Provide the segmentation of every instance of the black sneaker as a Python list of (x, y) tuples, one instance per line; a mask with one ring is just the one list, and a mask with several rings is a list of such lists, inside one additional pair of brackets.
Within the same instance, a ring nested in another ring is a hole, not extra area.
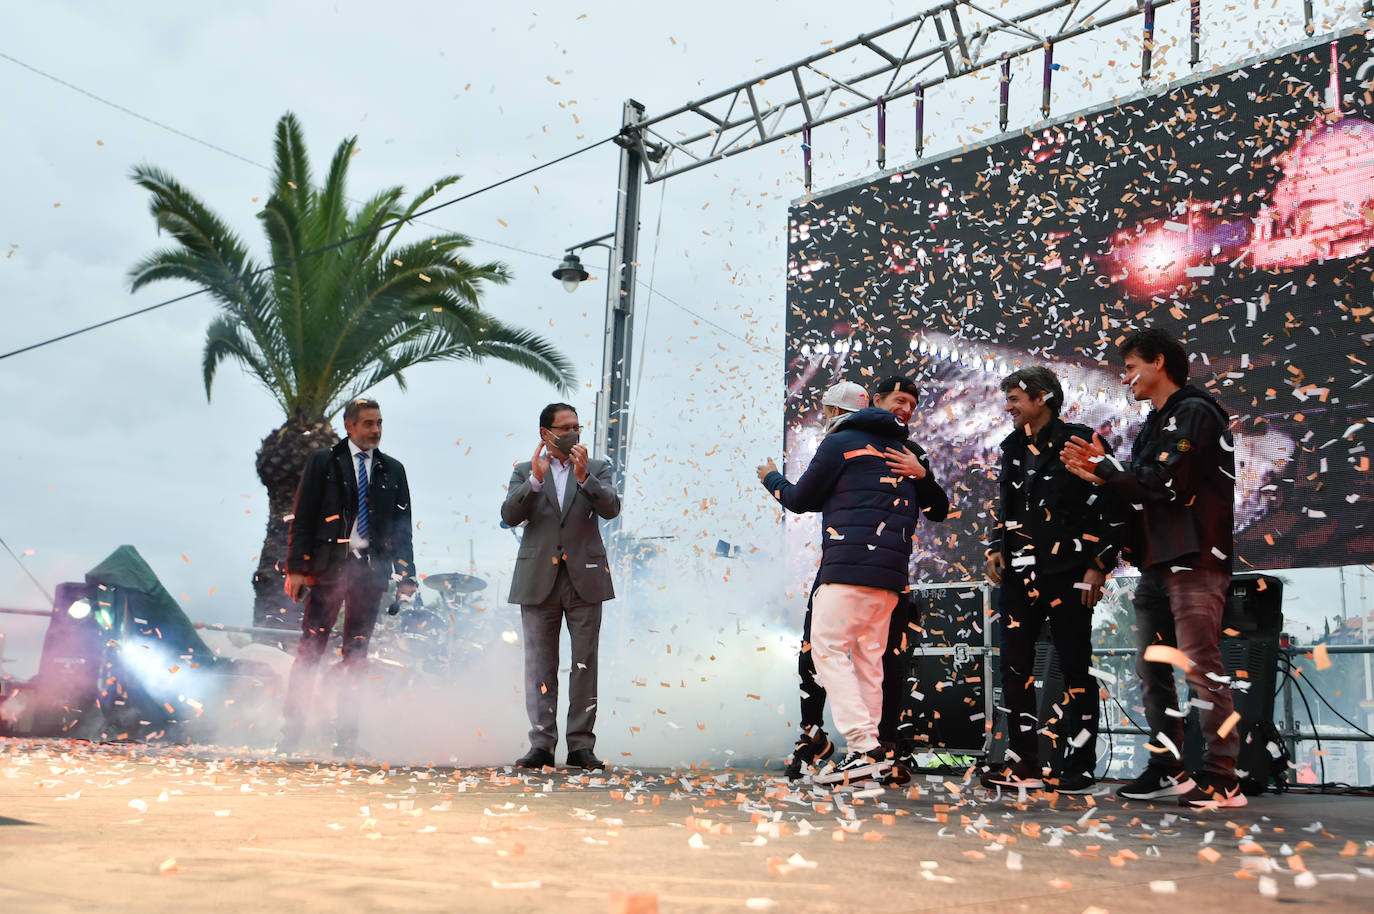
[(1091, 794), (1096, 789), (1098, 782), (1092, 774), (1087, 772), (1076, 772), (1078, 773), (1062, 774), (1055, 778), (1048, 779), (1046, 783), (1046, 789), (1050, 789), (1062, 794), (1079, 795)]
[(888, 742), (880, 742), (880, 747), (874, 751), (881, 752), (881, 758), (890, 762), (889, 768), (876, 778), (883, 786), (903, 786), (911, 781), (914, 766), (909, 763), (908, 757), (902, 754), (896, 743)]
[(1120, 798), (1135, 800), (1152, 800), (1186, 794), (1196, 786), (1185, 770), (1171, 771), (1153, 766), (1147, 766), (1145, 772), (1129, 783), (1119, 788), (1116, 792)]
[(1038, 789), (1043, 787), (1044, 783), (1037, 768), (1020, 761), (1013, 761), (999, 769), (988, 769), (980, 778), (980, 784), (988, 789), (1005, 788), (1015, 788)]
[(904, 786), (912, 780), (913, 774), (913, 768), (910, 764), (908, 758), (904, 756), (893, 761), (889, 769), (878, 778), (879, 782), (885, 786)]
[(1245, 807), (1248, 803), (1248, 798), (1241, 790), (1237, 778), (1209, 773), (1204, 773), (1199, 775), (1191, 789), (1179, 796), (1179, 804), (1183, 806), (1203, 809), (1232, 808)]
[(866, 752), (850, 751), (839, 765), (834, 766), (814, 777), (814, 783), (820, 785), (835, 785), (846, 786), (873, 780), (878, 778), (891, 768), (893, 760), (889, 759), (880, 747)]
[(804, 768), (828, 759), (834, 754), (835, 748), (833, 743), (819, 726), (802, 731), (792, 754), (788, 759), (786, 774), (789, 780), (796, 780), (802, 777)]

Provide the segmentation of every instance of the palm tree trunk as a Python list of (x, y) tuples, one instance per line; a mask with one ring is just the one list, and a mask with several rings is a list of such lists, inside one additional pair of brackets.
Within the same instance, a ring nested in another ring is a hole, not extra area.
[(267, 527), (257, 570), (253, 577), (254, 592), (253, 625), (296, 629), (300, 627), (303, 614), (303, 604), (290, 600), (284, 593), (284, 566), (287, 554), (288, 517), (293, 513), (295, 495), (306, 460), (316, 449), (331, 447), (340, 439), (324, 417), (308, 420), (298, 416), (289, 419), (263, 439), (256, 461), (257, 474), (268, 492), (269, 504)]

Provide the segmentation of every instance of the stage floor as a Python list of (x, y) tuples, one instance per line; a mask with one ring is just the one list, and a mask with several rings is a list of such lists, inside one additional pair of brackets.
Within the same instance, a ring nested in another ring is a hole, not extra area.
[[(1280, 901), (1318, 905), (1325, 911), (1369, 911), (1374, 897), (1374, 803), (1372, 799), (1298, 794), (1253, 798), (1247, 808), (1205, 812), (1117, 801), (1106, 786), (1094, 798), (992, 797), (945, 777), (919, 775), (908, 788), (844, 797), (791, 789), (773, 773), (741, 770), (612, 770), (597, 778), (560, 773), (523, 777), (505, 769), (378, 768), (273, 761), (248, 753), (0, 739), (0, 908), (7, 912), (85, 910), (588, 911), (1004, 912), (1251, 911)], [(658, 907), (625, 907), (627, 894), (653, 896)]]

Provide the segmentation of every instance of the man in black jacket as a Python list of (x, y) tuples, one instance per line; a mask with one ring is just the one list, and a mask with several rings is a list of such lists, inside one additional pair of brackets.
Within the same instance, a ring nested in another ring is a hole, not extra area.
[(889, 618), (900, 594), (907, 591), (912, 538), (922, 505), (949, 505), (919, 447), (908, 442), (906, 427), (920, 392), (909, 381), (894, 378), (881, 384), (876, 406), (842, 417), (818, 448), (808, 468), (795, 485), (786, 480), (770, 459), (757, 470), (762, 483), (786, 509), (796, 512), (821, 511), (824, 531), (821, 563), (813, 595), (812, 654), (837, 727), (846, 737), (847, 755), (831, 774), (817, 778), (818, 782), (853, 782), (879, 776), (892, 766), (877, 737), (882, 707), (882, 660), (887, 641)]
[(336, 754), (351, 756), (356, 749), (359, 687), (382, 595), (393, 578), (400, 596), (411, 597), (415, 590), (410, 494), (403, 464), (378, 450), (383, 426), (380, 408), (376, 400), (354, 399), (343, 411), (347, 438), (330, 449), (322, 448), (310, 456), (300, 481), (290, 525), (285, 590), (293, 600), (305, 599), (303, 630), (288, 685), (280, 750), (287, 753), (297, 749), (314, 700), (316, 672), (342, 605), (345, 613), (341, 665), (345, 683), (338, 696)]
[[(1163, 330), (1152, 328), (1128, 332), (1118, 348), (1125, 365), (1124, 380), (1137, 400), (1150, 400), (1154, 407), (1134, 441), (1128, 466), (1105, 454), (1099, 439), (1073, 439), (1064, 447), (1063, 460), (1072, 472), (1091, 482), (1105, 484), (1135, 509), (1130, 559), (1142, 571), (1134, 596), (1138, 648), (1137, 666), (1148, 724), (1153, 733), (1151, 762), (1137, 779), (1117, 791), (1123, 798), (1147, 800), (1178, 796), (1181, 806), (1236, 807), (1247, 805), (1234, 769), (1239, 747), (1231, 690), (1220, 652), (1221, 619), (1232, 572), (1235, 465), (1229, 415), (1210, 395), (1188, 383), (1189, 363), (1183, 346)], [(1194, 702), (1201, 710), (1205, 754), (1203, 769), (1190, 777), (1181, 756), (1183, 728), (1171, 663), (1184, 667)], [(1150, 650), (1159, 646), (1176, 650)]]
[(1092, 429), (1060, 419), (1064, 390), (1050, 369), (1036, 365), (1013, 372), (1000, 384), (1015, 429), (1001, 442), (999, 520), (987, 555), (987, 576), (999, 584), (1000, 669), (1008, 738), (1007, 765), (982, 776), (984, 787), (1044, 787), (1034, 676), (1036, 644), (1047, 620), (1068, 691), (1057, 703), (1061, 709), (1062, 759), (1048, 781), (1060, 793), (1084, 794), (1094, 790), (1100, 690), (1090, 673), (1092, 611), (1100, 599), (1106, 574), (1116, 565), (1121, 522), (1107, 506), (1115, 501), (1105, 492), (1069, 472), (1059, 457), (1069, 437), (1091, 438)]

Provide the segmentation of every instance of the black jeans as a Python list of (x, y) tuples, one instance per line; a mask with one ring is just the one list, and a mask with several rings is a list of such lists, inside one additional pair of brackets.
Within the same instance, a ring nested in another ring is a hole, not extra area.
[(1096, 767), (1099, 706), (1099, 686), (1090, 674), (1092, 609), (1081, 604), (1083, 591), (1074, 586), (1082, 581), (1083, 572), (1039, 573), (1008, 568), (1001, 584), (999, 605), (1001, 634), (1000, 670), (1008, 732), (1008, 755), (1038, 770), (1041, 763), (1039, 747), (1040, 722), (1034, 685), (1035, 648), (1043, 625), (1048, 619), (1052, 643), (1058, 655), (1067, 691), (1055, 702), (1061, 713), (1064, 756), (1058, 774), (1094, 773)]
[[(1137, 666), (1147, 721), (1152, 733), (1165, 735), (1181, 753), (1184, 729), (1184, 718), (1167, 713), (1179, 711), (1173, 665), (1143, 660), (1146, 648), (1156, 643), (1177, 648), (1193, 662), (1186, 675), (1192, 698), (1210, 706), (1199, 709), (1205, 748), (1203, 767), (1207, 772), (1233, 778), (1240, 744), (1239, 727), (1232, 727), (1224, 738), (1217, 732), (1234, 711), (1233, 698), (1220, 650), (1221, 620), (1231, 575), (1223, 571), (1195, 570), (1171, 571), (1168, 567), (1158, 566), (1142, 571), (1134, 596), (1138, 647)], [(1154, 744), (1165, 751), (1151, 754), (1162, 767), (1178, 768), (1184, 764), (1156, 739)]]
[[(883, 706), (878, 736), (881, 741), (895, 743), (908, 736), (912, 726), (903, 714), (910, 691), (911, 664), (910, 652), (915, 643), (907, 629), (913, 616), (919, 615), (919, 606), (913, 594), (901, 594), (890, 618), (888, 641), (883, 657)], [(809, 601), (804, 620), (801, 648), (798, 655), (798, 670), (800, 681), (801, 728), (823, 727), (826, 693), (816, 677), (815, 666), (810, 649), (812, 612)]]
[(344, 613), (342, 661), (334, 674), (341, 678), (337, 692), (337, 736), (341, 743), (357, 737), (358, 699), (356, 693), (365, 674), (369, 643), (377, 619), (380, 601), (387, 582), (388, 563), (373, 563), (350, 554), (341, 566), (319, 576), (306, 598), (302, 635), (290, 673), (285, 704), (284, 737), (291, 741), (300, 737), (315, 700), (317, 670), (342, 606)]

